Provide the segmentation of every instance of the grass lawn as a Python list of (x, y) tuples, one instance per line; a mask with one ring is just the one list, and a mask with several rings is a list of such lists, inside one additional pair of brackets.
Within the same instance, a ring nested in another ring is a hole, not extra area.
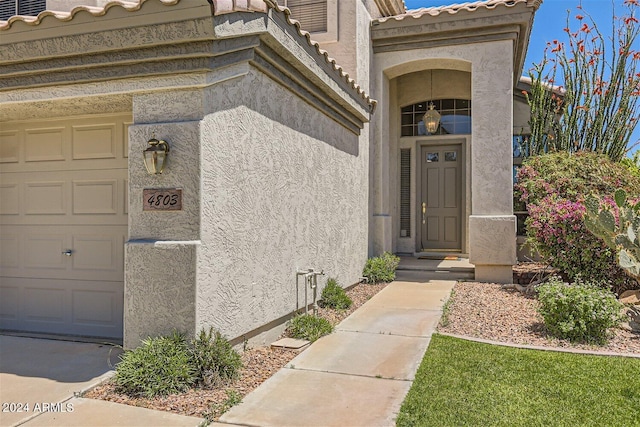
[(397, 426), (636, 426), (640, 426), (640, 359), (617, 357), (606, 357), (521, 349), (482, 344), (440, 335), (434, 335), (419, 369), (412, 387), (402, 406), (397, 421)]

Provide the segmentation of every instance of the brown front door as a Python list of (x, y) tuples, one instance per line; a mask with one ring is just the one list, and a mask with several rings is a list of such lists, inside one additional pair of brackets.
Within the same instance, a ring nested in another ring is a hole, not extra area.
[(420, 229), (420, 245), (424, 251), (461, 251), (461, 177), (461, 149), (459, 144), (449, 146), (426, 146), (421, 148), (421, 196), (418, 202), (418, 214)]

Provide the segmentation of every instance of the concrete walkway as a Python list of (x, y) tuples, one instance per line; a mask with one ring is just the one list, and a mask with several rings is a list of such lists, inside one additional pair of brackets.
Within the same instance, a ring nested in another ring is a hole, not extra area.
[[(220, 422), (212, 425), (275, 426), (391, 426), (408, 391), (442, 312), (442, 307), (456, 281), (442, 279), (456, 276), (438, 271), (397, 271), (397, 280), (390, 284), (341, 323), (336, 332), (317, 341), (223, 416)], [(81, 393), (113, 374), (108, 361), (115, 362), (117, 358), (106, 345), (5, 336), (0, 335), (0, 399), (2, 403), (29, 404), (28, 410), (0, 412), (0, 426), (199, 426), (202, 419), (103, 401), (76, 397)]]
[(0, 335), (0, 401), (3, 405), (0, 411), (0, 426), (81, 426), (85, 427), (106, 426), (198, 426), (203, 420), (198, 418), (128, 406), (110, 402), (75, 397), (114, 374), (110, 366), (118, 360), (119, 350), (109, 345)]
[(245, 397), (242, 402), (221, 417), (220, 423), (249, 426), (393, 426), (400, 407), (412, 383), (416, 371), (428, 346), (432, 334), (441, 316), (443, 305), (455, 284), (455, 280), (442, 280), (441, 272), (397, 271), (397, 279), (361, 307), (338, 326), (336, 332), (317, 341), (257, 389)]

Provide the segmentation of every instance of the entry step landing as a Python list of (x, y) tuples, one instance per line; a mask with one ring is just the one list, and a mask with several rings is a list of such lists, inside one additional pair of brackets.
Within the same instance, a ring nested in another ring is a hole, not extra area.
[(458, 279), (474, 279), (475, 275), (474, 265), (469, 263), (469, 259), (450, 254), (443, 256), (435, 256), (431, 254), (419, 254), (416, 256), (400, 256), (400, 263), (397, 270), (412, 271), (421, 271), (443, 273), (449, 273), (447, 278), (455, 280)]
[(311, 343), (306, 340), (290, 338), (283, 338), (273, 343), (272, 342), (271, 347), (298, 350), (302, 351), (305, 348)]

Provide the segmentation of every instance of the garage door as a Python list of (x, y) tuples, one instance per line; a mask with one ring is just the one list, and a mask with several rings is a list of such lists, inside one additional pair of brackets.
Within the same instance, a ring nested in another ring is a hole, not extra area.
[(127, 123), (131, 120), (127, 115), (0, 123), (0, 329), (43, 333), (118, 338), (122, 338), (123, 286), (123, 250), (127, 232)]

